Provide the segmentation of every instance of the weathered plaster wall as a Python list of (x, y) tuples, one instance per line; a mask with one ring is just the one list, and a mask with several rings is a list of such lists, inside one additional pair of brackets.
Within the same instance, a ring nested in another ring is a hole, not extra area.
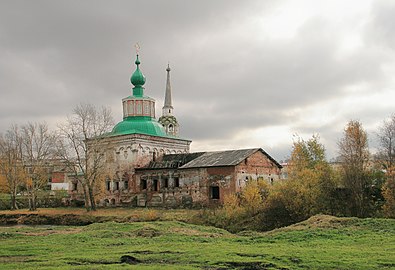
[(102, 201), (111, 204), (126, 204), (133, 203), (137, 194), (140, 193), (139, 184), (133, 176), (135, 172), (135, 168), (145, 167), (149, 162), (165, 154), (189, 153), (190, 141), (185, 140), (168, 138), (137, 134), (130, 135), (126, 135), (114, 137), (109, 137), (102, 141), (102, 146), (106, 148), (104, 162), (105, 162), (107, 178), (105, 197)]

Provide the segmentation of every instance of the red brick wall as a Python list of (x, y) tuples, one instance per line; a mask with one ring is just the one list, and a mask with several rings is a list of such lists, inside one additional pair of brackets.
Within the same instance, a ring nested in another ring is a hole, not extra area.
[(64, 172), (53, 172), (52, 175), (52, 183), (64, 183), (64, 179), (65, 177)]
[(275, 163), (271, 161), (268, 157), (258, 150), (257, 152), (253, 154), (244, 161), (240, 163), (240, 164), (236, 166), (236, 171), (241, 172), (239, 171), (243, 171), (250, 174), (275, 174), (279, 175), (280, 174), (280, 170), (276, 165)]

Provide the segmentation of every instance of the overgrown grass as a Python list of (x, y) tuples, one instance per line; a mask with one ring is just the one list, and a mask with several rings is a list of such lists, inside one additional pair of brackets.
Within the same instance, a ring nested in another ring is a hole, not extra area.
[[(0, 269), (117, 269), (121, 268), (136, 269), (395, 269), (395, 220), (377, 219), (336, 218), (328, 216), (316, 216), (302, 223), (265, 233), (251, 232), (243, 232), (237, 235), (214, 227), (194, 225), (176, 221), (166, 221), (127, 223), (97, 223), (82, 227), (64, 226), (46, 226), (32, 227), (26, 226), (0, 227)], [(138, 261), (135, 265), (120, 264), (120, 258), (125, 255), (134, 256)]]

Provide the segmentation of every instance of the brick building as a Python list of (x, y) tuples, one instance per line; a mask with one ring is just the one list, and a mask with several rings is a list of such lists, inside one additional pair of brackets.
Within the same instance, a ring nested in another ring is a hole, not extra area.
[(136, 184), (130, 191), (136, 195), (136, 204), (140, 206), (190, 206), (194, 205), (205, 206), (216, 205), (222, 203), (224, 198), (228, 194), (237, 193), (241, 191), (249, 181), (264, 180), (272, 183), (279, 180), (281, 165), (276, 162), (273, 158), (260, 148), (248, 149), (224, 151), (212, 152), (207, 152), (173, 155), (165, 155), (159, 161), (151, 162), (147, 167), (136, 169), (134, 180)]
[(249, 180), (264, 179), (270, 182), (279, 179), (281, 166), (261, 148), (215, 152), (189, 153), (191, 140), (179, 138), (179, 124), (173, 113), (170, 78), (170, 66), (166, 67), (167, 77), (164, 105), (162, 109), (162, 115), (157, 122), (155, 115), (155, 99), (144, 95), (145, 78), (140, 69), (140, 62), (137, 54), (136, 68), (130, 80), (133, 85), (132, 95), (122, 99), (123, 113), (123, 121), (116, 124), (112, 131), (100, 140), (100, 147), (105, 150), (105, 163), (107, 174), (105, 186), (105, 197), (101, 202), (105, 204), (118, 205), (158, 206), (203, 205), (209, 205), (222, 203), (224, 195), (240, 191)]

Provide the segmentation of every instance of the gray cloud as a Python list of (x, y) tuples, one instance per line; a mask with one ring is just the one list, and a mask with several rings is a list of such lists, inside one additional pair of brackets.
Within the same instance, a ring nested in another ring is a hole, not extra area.
[[(294, 37), (281, 39), (257, 32), (258, 26), (254, 19), (261, 19), (287, 4), (287, 1), (212, 1), (205, 3), (197, 1), (69, 1), (7, 1), (0, 3), (0, 130), (4, 130), (14, 122), (62, 119), (80, 102), (112, 106), (116, 120), (121, 120), (121, 99), (130, 94), (130, 76), (134, 70), (134, 43), (139, 42), (141, 46), (141, 67), (147, 78), (146, 93), (158, 100), (157, 110), (160, 114), (164, 94), (167, 62), (170, 60), (175, 111), (181, 123), (184, 136), (197, 141), (206, 140), (215, 143), (219, 140), (231, 141), (237, 132), (248, 132), (259, 127), (276, 126), (290, 126), (292, 130), (309, 133), (319, 131), (327, 142), (340, 133), (335, 128), (342, 127), (349, 118), (355, 115), (347, 110), (329, 124), (315, 123), (310, 126), (297, 126), (304, 114), (292, 114), (292, 110), (303, 110), (307, 107), (341, 98), (349, 87), (362, 84), (366, 87), (357, 91), (357, 95), (368, 95), (371, 89), (378, 90), (390, 87), (388, 75), (383, 67), (393, 64), (393, 57), (387, 48), (394, 48), (393, 4), (388, 1), (376, 1), (371, 10), (371, 19), (365, 27), (361, 46), (346, 54), (341, 53), (341, 42), (345, 34), (327, 18), (310, 17), (298, 28)], [(356, 108), (362, 119), (369, 121), (380, 121), (391, 112), (378, 107), (373, 109)], [(290, 141), (275, 147), (272, 151), (282, 159), (290, 145)]]

